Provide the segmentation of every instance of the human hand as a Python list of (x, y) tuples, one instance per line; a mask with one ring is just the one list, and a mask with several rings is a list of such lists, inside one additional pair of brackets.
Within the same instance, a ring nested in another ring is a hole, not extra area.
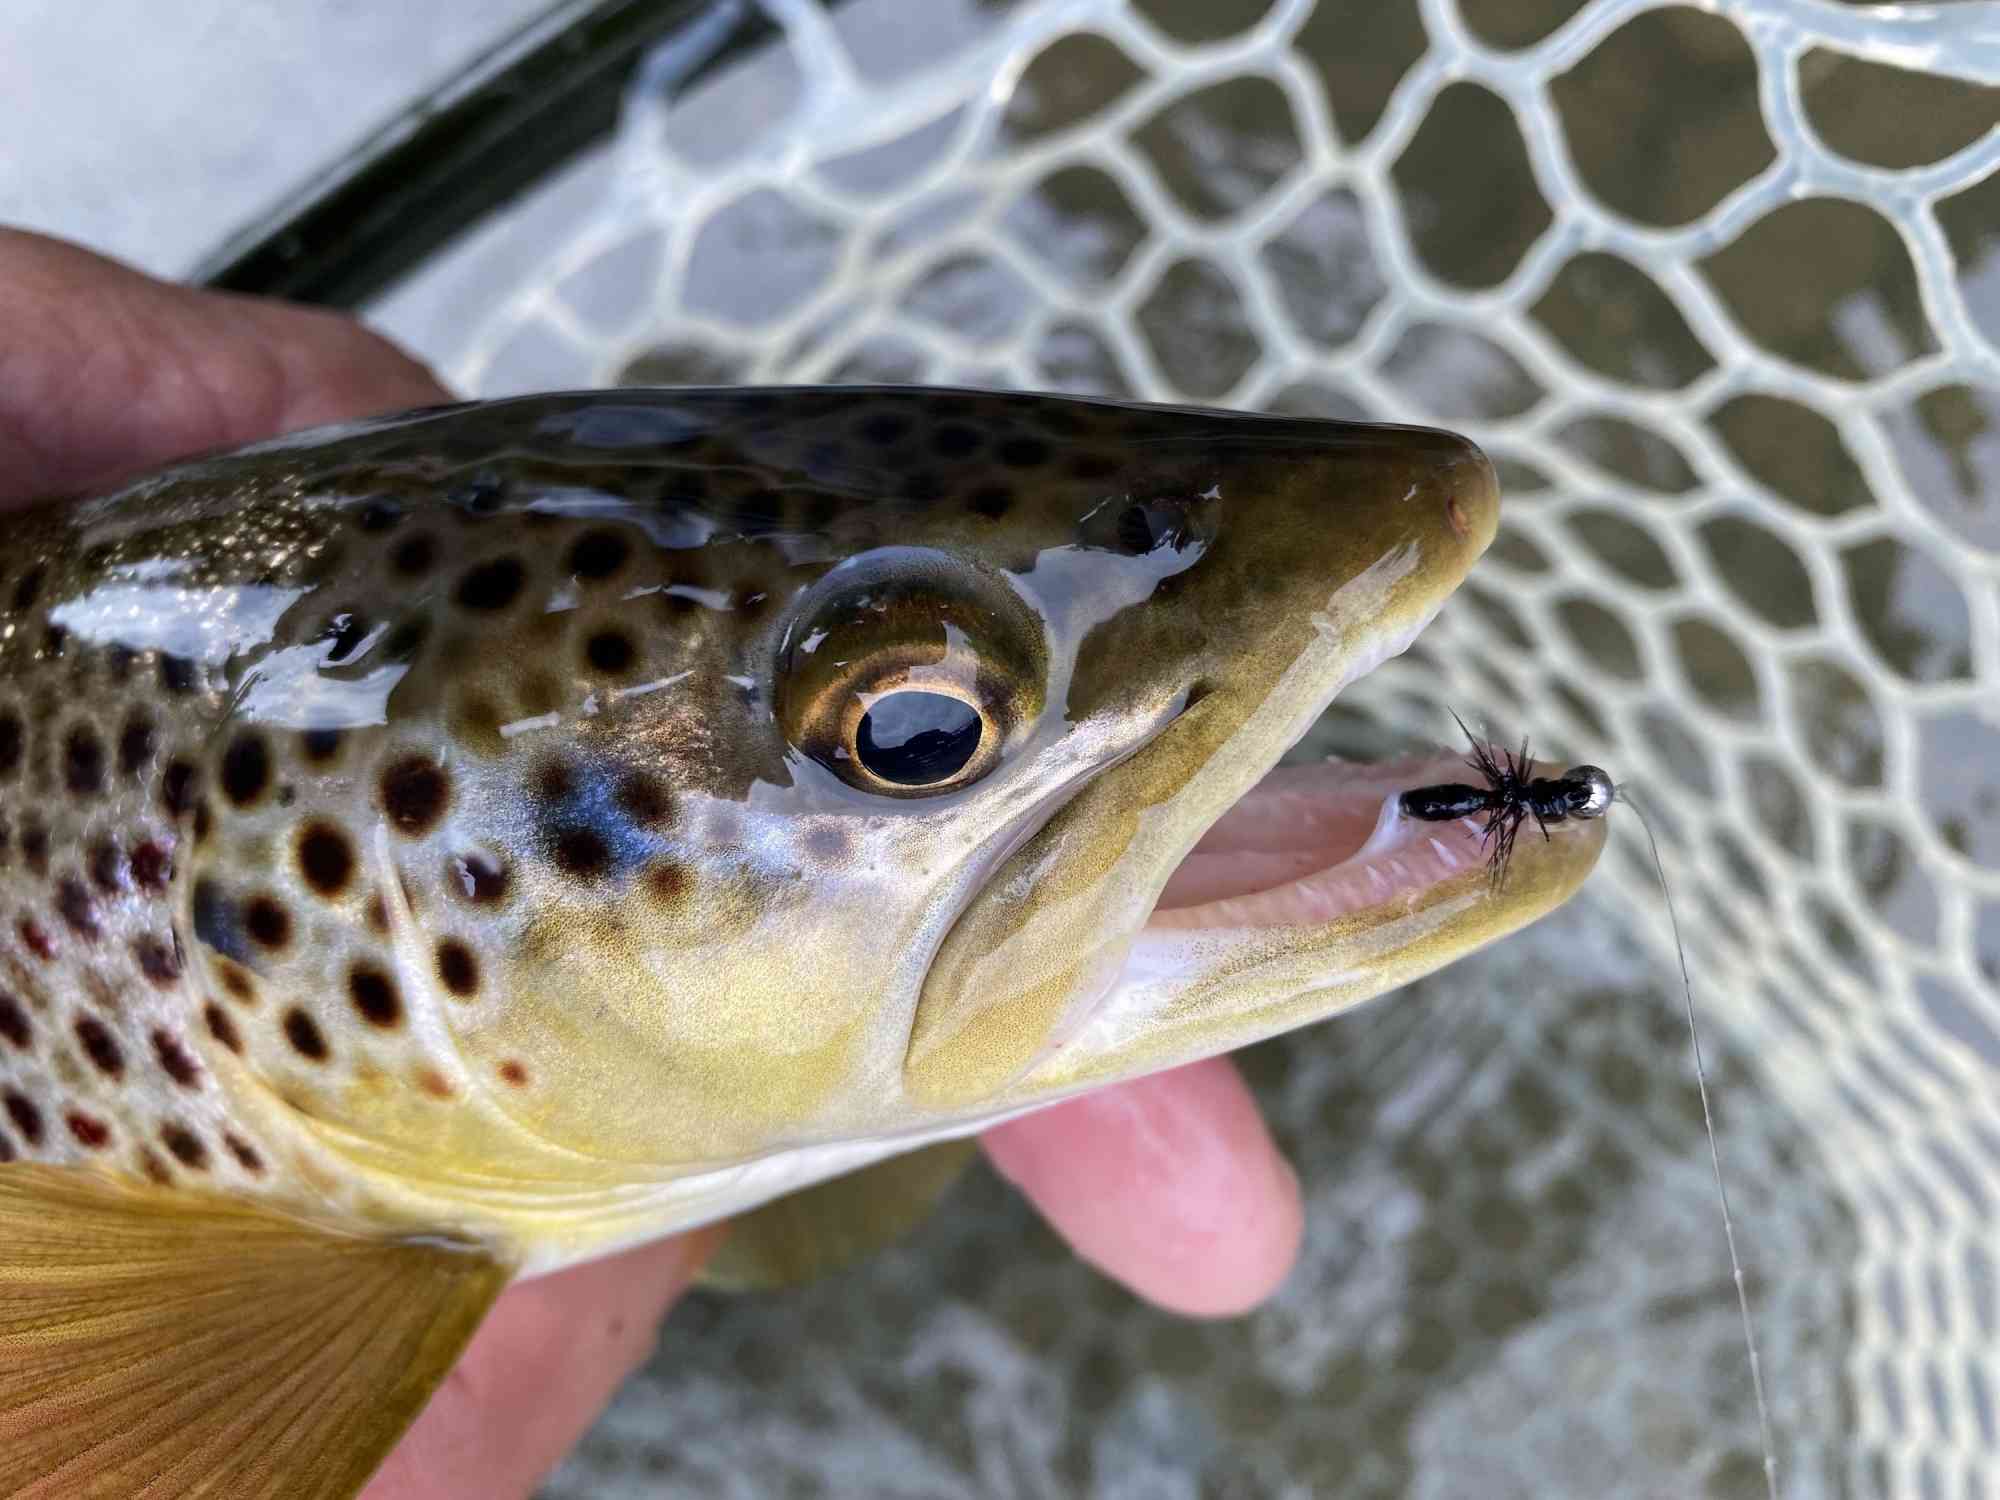
[[(192, 452), (236, 445), (306, 426), (452, 399), (426, 369), (356, 323), (324, 312), (171, 286), (57, 241), (0, 230), (0, 510), (52, 495), (90, 492)], [(1298, 1190), (1233, 1067), (1217, 1059), (1093, 1094), (986, 1132), (988, 1156), (1084, 1258), (1155, 1304), (1195, 1316), (1227, 1315), (1257, 1304), (1277, 1286), (1296, 1255), (1301, 1223)], [(625, 1376), (653, 1350), (658, 1321), (690, 1283), (718, 1236), (703, 1230), (520, 1285), (503, 1294), (455, 1370), (367, 1489), (362, 1500), (493, 1500), (526, 1495), (588, 1426)]]

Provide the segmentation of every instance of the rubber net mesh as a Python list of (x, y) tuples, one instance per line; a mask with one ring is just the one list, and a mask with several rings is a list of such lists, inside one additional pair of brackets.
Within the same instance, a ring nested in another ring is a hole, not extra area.
[[(849, 4), (772, 3), (782, 40), (686, 98), (665, 87), (702, 34), (662, 53), (616, 144), (379, 310), (473, 393), (604, 382), (911, 380), (1024, 386), (1447, 425), (1473, 434), (1502, 465), (1506, 516), (1496, 548), (1415, 649), (1351, 691), (1316, 745), (1449, 738), (1446, 705), (1556, 756), (1600, 762), (1651, 800), (1681, 898), (1789, 1495), (2000, 1492), (2000, 1315), (1993, 1219), (2000, 1169), (2000, 11), (1723, 0), (1706, 7), (1429, 0)], [(785, 1299), (690, 1302), (669, 1326), (662, 1356), (551, 1483), (551, 1495), (711, 1494), (1761, 1494), (1755, 1422), (1654, 879), (1629, 815), (1585, 896), (1536, 931), (1357, 1016), (1253, 1052), (1245, 1061), (1304, 1177), (1311, 1217), (1305, 1263), (1273, 1305), (1241, 1324), (1199, 1328), (1151, 1313), (1076, 1265), (991, 1181), (971, 1182), (921, 1236), (848, 1277)]]

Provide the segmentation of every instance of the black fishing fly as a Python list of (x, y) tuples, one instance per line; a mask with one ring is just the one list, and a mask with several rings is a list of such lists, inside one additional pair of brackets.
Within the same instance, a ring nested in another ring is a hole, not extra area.
[(1503, 884), (1520, 825), (1532, 816), (1547, 840), (1550, 824), (1573, 818), (1586, 819), (1604, 816), (1618, 795), (1609, 774), (1594, 765), (1575, 765), (1558, 777), (1531, 777), (1529, 742), (1524, 738), (1517, 754), (1503, 749), (1497, 754), (1476, 739), (1455, 712), (1453, 716), (1472, 749), (1467, 764), (1484, 778), (1484, 786), (1450, 783), (1417, 788), (1401, 794), (1401, 811), (1418, 820), (1444, 822), (1484, 815), (1486, 819), (1482, 840), (1488, 850), (1490, 880), (1496, 889)]

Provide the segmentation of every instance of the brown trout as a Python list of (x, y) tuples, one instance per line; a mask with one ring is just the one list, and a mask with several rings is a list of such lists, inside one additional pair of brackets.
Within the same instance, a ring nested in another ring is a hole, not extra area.
[[(1445, 433), (1021, 395), (903, 389), (598, 391), (443, 408), (300, 435), (180, 467), (101, 499), (8, 517), (0, 548), (0, 1481), (6, 1494), (345, 1497), (357, 1490), (440, 1380), (504, 1283), (733, 1214), (744, 1267), (811, 1265), (816, 1224), (845, 1247), (898, 1226), (877, 1185), (898, 1156), (1095, 1086), (1220, 1052), (1368, 1000), (1540, 916), (1576, 889), (1603, 845), (1597, 822), (1522, 843), (1503, 888), (1489, 881), (1476, 827), (1401, 816), (1398, 791), (1451, 776), (1456, 759), (1284, 769), (1231, 814), (1339, 691), (1413, 639), (1491, 540), (1498, 515), (1493, 471), (1472, 445)], [(747, 1211), (839, 1175), (790, 1214)]]

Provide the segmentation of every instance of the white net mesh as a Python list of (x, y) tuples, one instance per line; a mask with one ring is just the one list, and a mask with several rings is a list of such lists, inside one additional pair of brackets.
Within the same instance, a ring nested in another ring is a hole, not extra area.
[[(473, 393), (618, 381), (914, 380), (1018, 385), (1453, 425), (1501, 461), (1509, 505), (1500, 543), (1418, 647), (1354, 692), (1370, 724), (1441, 739), (1448, 704), (1646, 790), (1681, 890), (1700, 1001), (1725, 1054), (1718, 1089), (1790, 1494), (1981, 1494), (2000, 1487), (2000, 1317), (1991, 1238), (2000, 1177), (2000, 341), (2000, 7), (1846, 8), (1810, 0), (1720, 0), (1702, 11), (1622, 0), (1275, 0), (1021, 3), (769, 0), (785, 42), (686, 99), (636, 98), (622, 140), (380, 310)], [(876, 1271), (787, 1304), (696, 1304), (553, 1494), (650, 1494), (665, 1477), (719, 1493), (1759, 1494), (1755, 1431), (1649, 866), (1629, 829), (1575, 911), (1390, 1005), (1252, 1060), (1309, 1186), (1314, 1247), (1280, 1302), (1239, 1330), (1184, 1329), (1090, 1286), (989, 1187)]]

